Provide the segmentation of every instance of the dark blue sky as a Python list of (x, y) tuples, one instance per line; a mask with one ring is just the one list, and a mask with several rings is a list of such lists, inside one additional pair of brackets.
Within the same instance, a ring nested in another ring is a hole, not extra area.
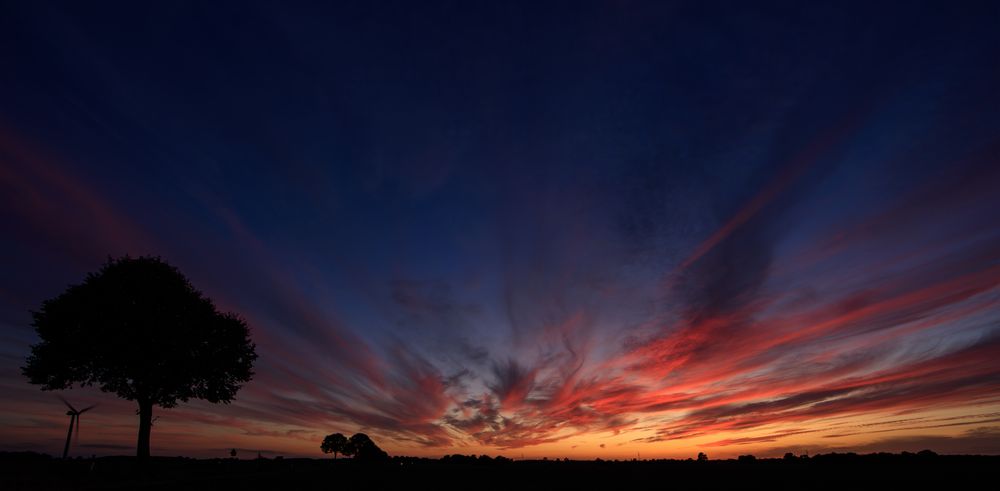
[[(49, 421), (27, 420), (17, 414), (58, 408), (16, 371), (34, 338), (27, 312), (101, 264), (108, 255), (161, 254), (222, 306), (248, 316), (261, 352), (257, 378), (230, 409), (196, 405), (175, 411), (159, 432), (161, 451), (212, 454), (205, 445), (308, 453), (329, 430), (370, 432), (398, 453), (451, 454), (450, 448), (533, 449), (541, 455), (686, 454), (697, 446), (731, 446), (734, 432), (766, 443), (761, 452), (809, 447), (887, 448), (904, 438), (947, 438), (955, 448), (1000, 450), (996, 427), (983, 420), (1000, 400), (1000, 367), (980, 361), (997, 354), (1000, 176), (1000, 9), (995, 2), (503, 2), (310, 4), (266, 2), (36, 2), (6, 2), (0, 10), (0, 249), (1, 391), (10, 403), (0, 410), (9, 446), (49, 451)], [(911, 410), (927, 421), (842, 441), (819, 421), (832, 414), (874, 422)], [(886, 372), (917, 375), (929, 381), (915, 386), (886, 383)], [(107, 435), (104, 450), (133, 438), (127, 427)], [(943, 434), (927, 420), (965, 417)], [(761, 415), (761, 401), (791, 401)], [(229, 428), (229, 443), (217, 443), (219, 427)]]

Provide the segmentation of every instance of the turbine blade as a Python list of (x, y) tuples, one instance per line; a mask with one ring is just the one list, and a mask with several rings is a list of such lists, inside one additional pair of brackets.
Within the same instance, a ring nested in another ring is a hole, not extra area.
[(94, 404), (78, 411), (78, 414), (81, 414), (87, 411), (96, 407), (97, 405), (98, 404)]
[(65, 399), (61, 396), (57, 395), (58, 399), (62, 401), (68, 408), (74, 412), (77, 412), (75, 408)]

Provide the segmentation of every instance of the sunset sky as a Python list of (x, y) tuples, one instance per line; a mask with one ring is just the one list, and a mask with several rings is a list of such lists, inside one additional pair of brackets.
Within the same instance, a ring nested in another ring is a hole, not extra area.
[[(2, 2), (0, 17), (0, 448), (60, 454), (69, 421), (57, 395), (30, 384), (19, 370), (36, 338), (29, 313), (114, 255), (159, 255), (178, 268), (221, 308), (246, 317), (259, 353), (254, 377), (228, 406), (196, 401), (153, 413), (152, 454), (223, 457), (231, 447), (252, 454), (319, 457), (325, 434), (365, 432), (392, 455), (500, 454), (516, 458), (641, 458), (889, 451), (1000, 453), (1000, 2), (839, 2), (358, 2), (352, 6), (279, 6), (285, 2), (39, 2)], [(135, 454), (136, 404), (96, 390), (76, 388), (59, 393), (78, 406), (89, 405), (73, 455)]]

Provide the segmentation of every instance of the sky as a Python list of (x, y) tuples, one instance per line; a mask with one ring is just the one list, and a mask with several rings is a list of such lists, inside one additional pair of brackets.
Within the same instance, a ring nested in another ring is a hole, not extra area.
[[(392, 455), (497, 454), (515, 458), (672, 458), (890, 451), (1000, 454), (1000, 4), (993, 2), (321, 2), (39, 2), (3, 2), (0, 16), (0, 450), (60, 453), (68, 421), (57, 395), (30, 384), (20, 372), (35, 335), (29, 313), (115, 256), (157, 255), (177, 267), (220, 308), (246, 317), (257, 349), (256, 374), (229, 405), (197, 401), (153, 412), (152, 454), (221, 457), (236, 447), (242, 456), (320, 456), (324, 434), (365, 432)], [(60, 393), (77, 407), (92, 404), (71, 455), (134, 454), (138, 421), (135, 404), (91, 388)]]

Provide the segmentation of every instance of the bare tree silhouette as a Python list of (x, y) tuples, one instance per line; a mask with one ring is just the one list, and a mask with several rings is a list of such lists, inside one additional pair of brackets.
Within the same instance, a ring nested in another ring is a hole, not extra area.
[(81, 284), (71, 286), (59, 296), (44, 302), (38, 311), (33, 312), (33, 326), (42, 342), (32, 346), (22, 372), (31, 383), (41, 385), (43, 390), (67, 389), (76, 384), (83, 386), (97, 385), (100, 389), (137, 402), (139, 419), (137, 456), (143, 459), (149, 456), (153, 406), (168, 408), (192, 398), (207, 400), (214, 403), (229, 403), (242, 385), (253, 377), (252, 365), (257, 356), (246, 322), (236, 313), (219, 313), (211, 300), (205, 297), (175, 268), (157, 257), (125, 257), (107, 261), (98, 272), (88, 274)]

